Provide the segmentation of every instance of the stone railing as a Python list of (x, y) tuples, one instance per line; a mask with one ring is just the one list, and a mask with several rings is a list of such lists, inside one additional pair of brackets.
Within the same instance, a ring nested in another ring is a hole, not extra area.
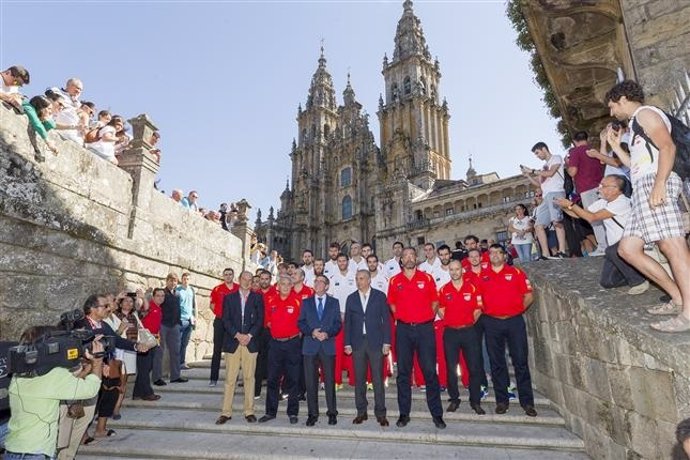
[(36, 162), (34, 148), (45, 149), (45, 145), (30, 129), (26, 118), (0, 105), (0, 269), (3, 275), (0, 282), (0, 337), (15, 338), (28, 325), (55, 322), (60, 312), (80, 307), (90, 293), (138, 287), (148, 288), (161, 286), (167, 273), (189, 271), (198, 294), (199, 322), (188, 350), (190, 357), (202, 358), (211, 344), (213, 315), (207, 305), (210, 288), (219, 283), (224, 267), (242, 268), (243, 255), (241, 239), (209, 221), (189, 212), (153, 187), (158, 166), (146, 141), (155, 128), (145, 114), (132, 119), (134, 139), (117, 167), (70, 141), (61, 141), (55, 132), (49, 133), (58, 146), (59, 154), (45, 153), (46, 162)]
[(597, 459), (670, 459), (676, 423), (690, 415), (690, 333), (666, 334), (653, 331), (648, 324), (659, 319), (647, 314), (644, 307), (658, 304), (661, 293), (655, 288), (640, 296), (627, 296), (624, 289), (602, 289), (598, 283), (602, 260), (586, 258), (528, 264), (525, 268), (535, 289), (536, 303), (527, 311), (527, 318), (530, 348), (530, 364), (534, 385), (551, 400), (566, 421), (568, 428), (584, 439), (588, 454)]

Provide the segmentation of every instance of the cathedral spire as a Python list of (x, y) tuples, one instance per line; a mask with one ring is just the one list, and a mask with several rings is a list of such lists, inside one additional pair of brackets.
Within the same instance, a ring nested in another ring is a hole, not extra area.
[(403, 14), (398, 23), (395, 40), (395, 48), (393, 57), (393, 61), (404, 60), (415, 55), (419, 55), (431, 61), (431, 56), (428, 49), (419, 18), (414, 13), (413, 8), (413, 4), (411, 0), (405, 0), (403, 4)]
[(347, 77), (347, 84), (345, 90), (343, 91), (344, 105), (349, 106), (355, 104), (356, 100), (355, 93), (351, 85), (351, 79), (350, 72), (348, 72)]
[(332, 78), (326, 67), (327, 59), (326, 61), (323, 44), (320, 49), (320, 56), (318, 60), (318, 66), (312, 78), (306, 105), (307, 111), (313, 107), (322, 107), (332, 110), (336, 110), (335, 93)]

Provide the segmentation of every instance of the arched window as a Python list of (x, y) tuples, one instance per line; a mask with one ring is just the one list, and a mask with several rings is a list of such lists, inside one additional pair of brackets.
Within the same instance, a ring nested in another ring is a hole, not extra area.
[(351, 185), (352, 181), (352, 171), (351, 167), (346, 167), (341, 170), (340, 177), (340, 186), (343, 187), (347, 187)]
[(393, 83), (391, 87), (391, 97), (393, 101), (394, 101), (398, 100), (399, 96), (399, 92), (397, 83)]
[(352, 198), (348, 195), (346, 195), (342, 200), (342, 220), (346, 220), (352, 218), (353, 210)]
[(404, 78), (404, 93), (405, 95), (409, 95), (411, 92), (411, 81), (409, 76)]

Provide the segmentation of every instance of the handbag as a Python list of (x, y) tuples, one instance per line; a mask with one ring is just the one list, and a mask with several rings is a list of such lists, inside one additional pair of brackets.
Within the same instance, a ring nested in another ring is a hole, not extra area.
[(137, 314), (134, 314), (138, 324), (138, 342), (149, 349), (159, 345), (158, 340), (155, 335), (151, 333), (148, 329), (144, 327), (139, 318)]

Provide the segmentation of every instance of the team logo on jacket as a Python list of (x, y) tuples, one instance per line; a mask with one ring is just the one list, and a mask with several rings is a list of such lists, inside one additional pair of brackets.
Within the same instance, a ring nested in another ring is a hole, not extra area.
[(463, 296), (465, 301), (470, 301), (471, 299), (471, 294), (469, 293), (465, 293)]
[(487, 269), (489, 264), (486, 262), (481, 262), (481, 264), (480, 264), (482, 268), (483, 269)]
[(417, 283), (417, 285), (419, 289), (423, 289), (425, 286), (425, 282), (421, 281)]
[(290, 314), (293, 314), (295, 310), (296, 309), (292, 306), (288, 306), (287, 308), (287, 312)]
[(447, 294), (446, 296), (446, 300), (449, 301), (451, 301), (453, 297), (452, 294)]
[(512, 274), (507, 274), (506, 273), (505, 278), (507, 281), (511, 281), (512, 279)]

